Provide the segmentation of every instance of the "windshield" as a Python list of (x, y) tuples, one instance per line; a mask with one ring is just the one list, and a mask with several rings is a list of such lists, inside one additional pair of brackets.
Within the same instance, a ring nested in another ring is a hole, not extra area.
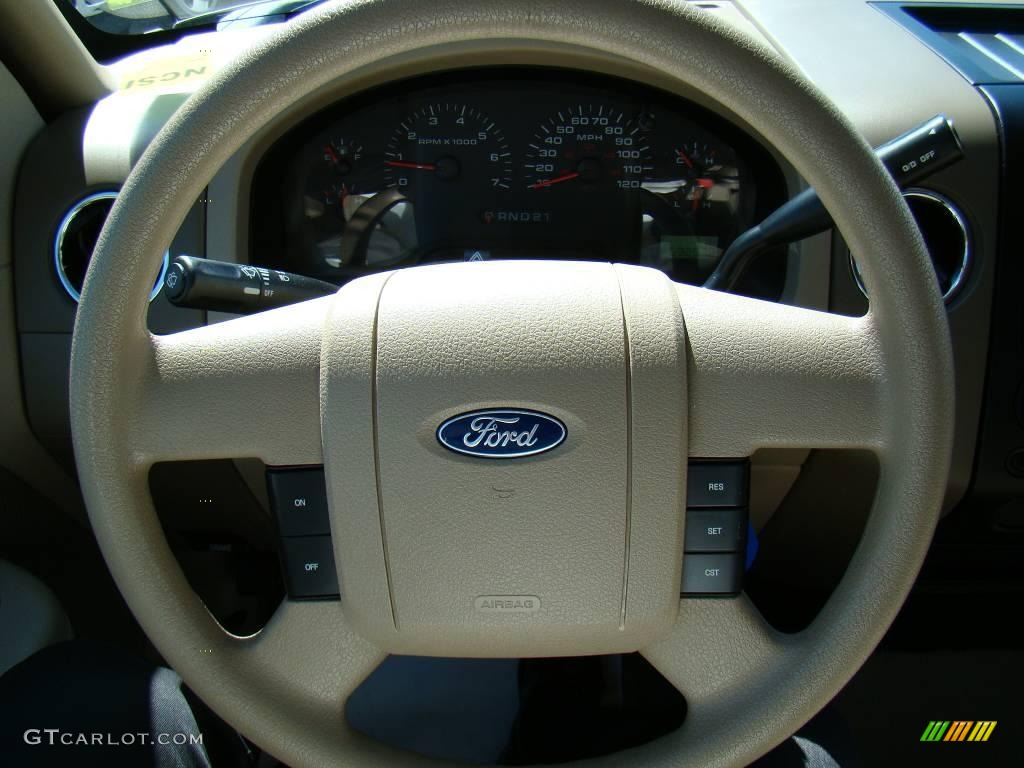
[(136, 35), (194, 25), (215, 23), (230, 16), (248, 18), (285, 13), (306, 5), (312, 5), (314, 0), (220, 0), (57, 0), (70, 6), (95, 27), (107, 33), (126, 35)]

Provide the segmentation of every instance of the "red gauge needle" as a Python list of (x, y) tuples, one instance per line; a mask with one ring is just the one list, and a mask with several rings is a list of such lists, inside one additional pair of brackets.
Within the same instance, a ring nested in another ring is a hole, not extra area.
[(693, 169), (693, 163), (684, 151), (677, 149), (676, 152), (679, 157), (688, 168)]
[(580, 172), (570, 172), (548, 179), (539, 181), (530, 186), (533, 189), (539, 189), (549, 187), (556, 184), (572, 180), (580, 176)]
[(692, 201), (692, 210), (697, 211), (706, 193), (714, 187), (715, 183), (713, 179), (702, 178), (695, 179), (696, 186), (693, 190), (691, 199)]
[(410, 162), (404, 161), (386, 161), (385, 164), (391, 167), (403, 168), (417, 170), (435, 171), (437, 168), (435, 164)]

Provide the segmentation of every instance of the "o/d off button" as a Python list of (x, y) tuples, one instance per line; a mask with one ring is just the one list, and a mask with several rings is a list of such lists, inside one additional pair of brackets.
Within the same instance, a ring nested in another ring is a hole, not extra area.
[(687, 507), (746, 507), (749, 466), (747, 462), (712, 462), (690, 462), (688, 470)]

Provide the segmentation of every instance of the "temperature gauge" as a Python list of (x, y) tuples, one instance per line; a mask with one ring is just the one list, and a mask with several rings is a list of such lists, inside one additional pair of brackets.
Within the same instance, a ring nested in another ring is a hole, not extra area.
[(688, 144), (672, 148), (674, 164), (679, 171), (680, 178), (688, 182), (685, 196), (689, 201), (692, 210), (710, 206), (714, 200), (728, 201), (732, 191), (738, 184), (738, 175), (735, 165), (735, 159), (724, 156), (727, 152), (705, 142), (693, 141)]

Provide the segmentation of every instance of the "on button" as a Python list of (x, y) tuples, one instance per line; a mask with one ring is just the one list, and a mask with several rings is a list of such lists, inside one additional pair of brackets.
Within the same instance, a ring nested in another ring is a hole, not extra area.
[(329, 519), (324, 472), (322, 468), (315, 469), (285, 470), (274, 470), (267, 473), (271, 501), (277, 517), (280, 533), (284, 536), (300, 536), (325, 535), (330, 533)]

